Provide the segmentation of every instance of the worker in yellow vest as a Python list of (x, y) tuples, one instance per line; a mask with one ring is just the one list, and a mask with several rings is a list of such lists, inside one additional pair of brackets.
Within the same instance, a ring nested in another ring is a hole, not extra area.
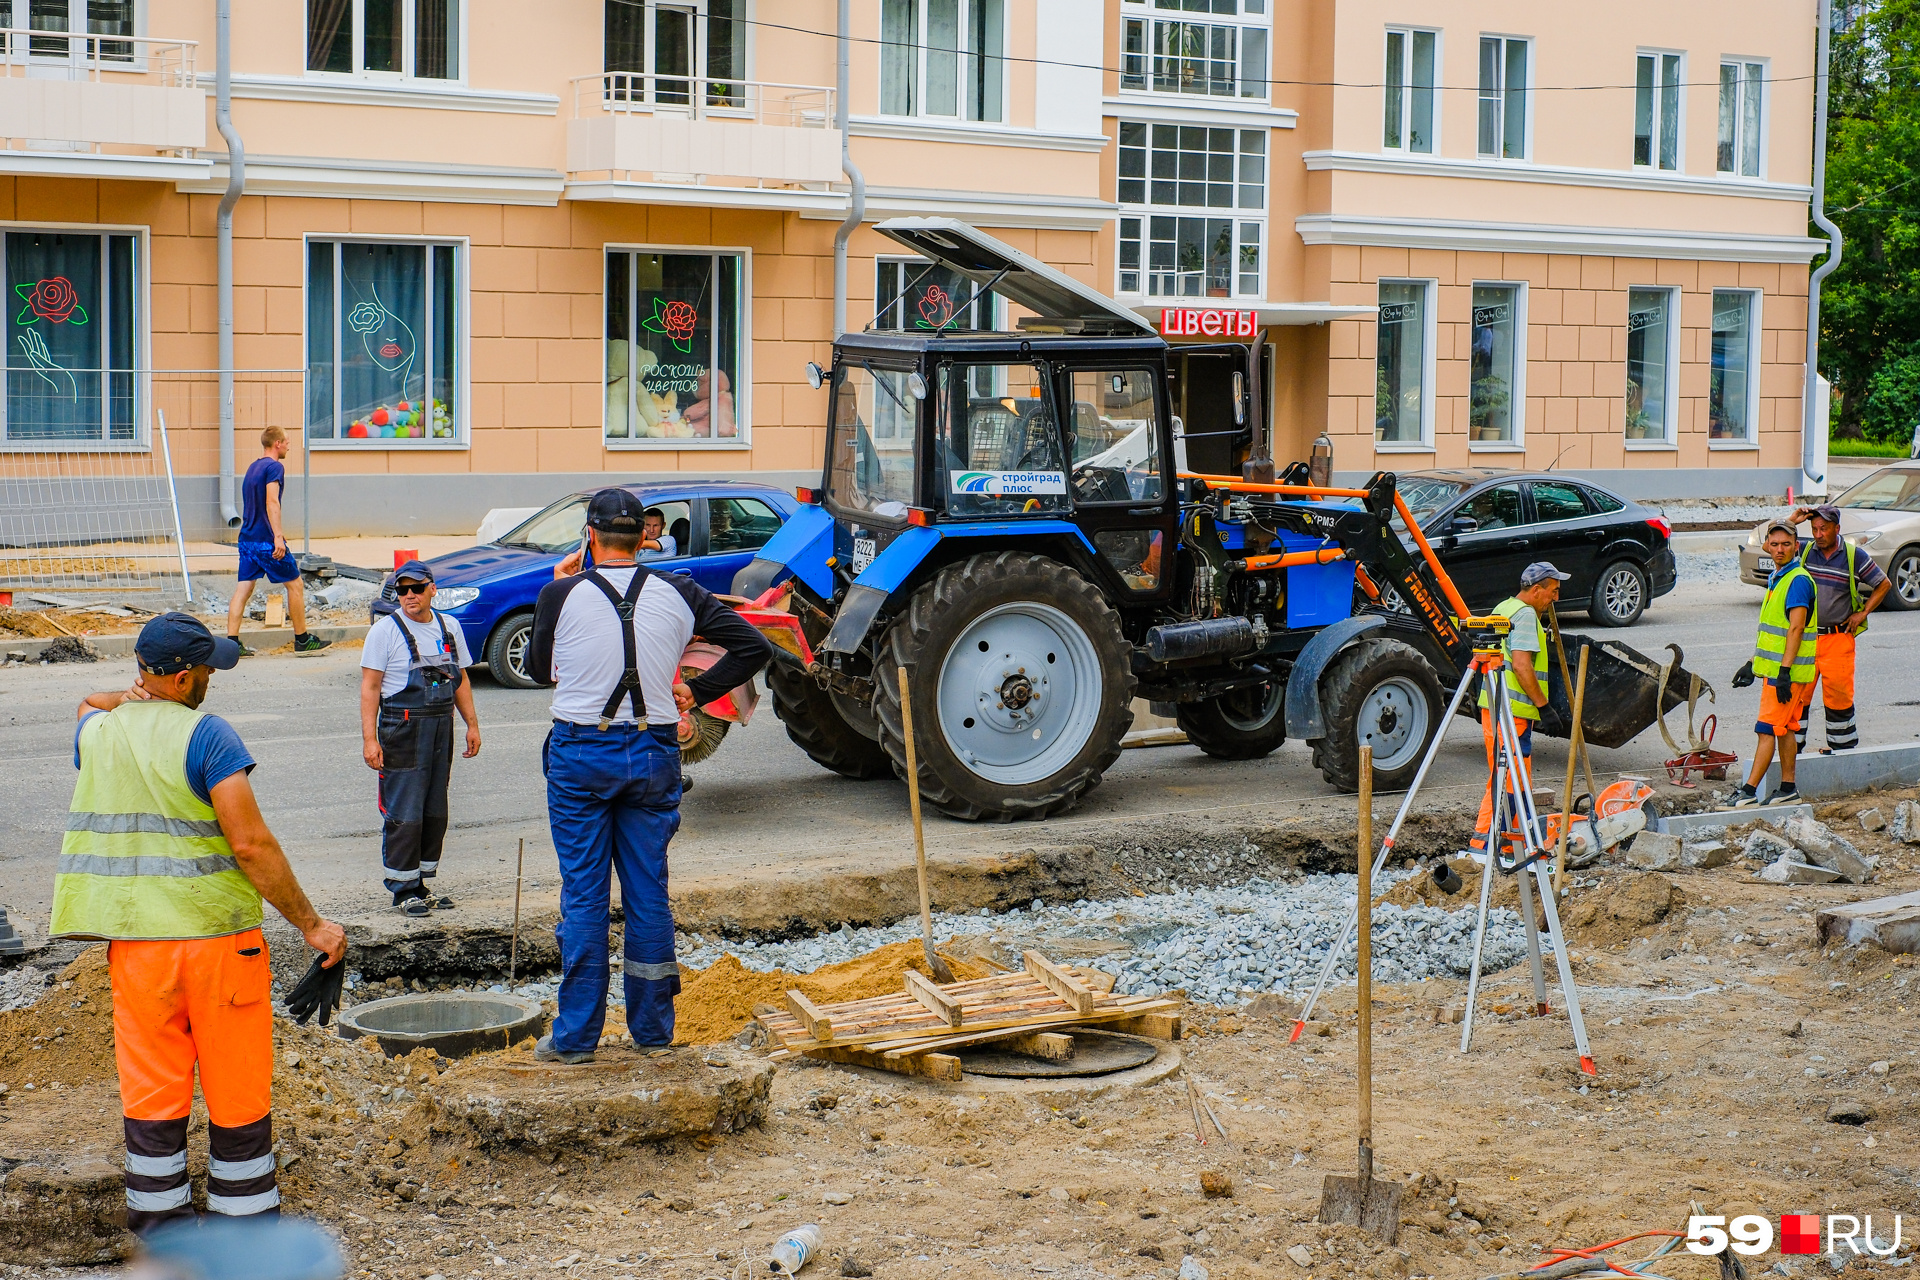
[[(1729, 796), (1730, 807), (1751, 807), (1763, 804), (1798, 803), (1800, 799), (1796, 784), (1796, 734), (1810, 705), (1818, 676), (1817, 665), (1819, 613), (1815, 580), (1797, 558), (1800, 543), (1790, 523), (1774, 522), (1768, 528), (1763, 545), (1776, 566), (1762, 603), (1754, 657), (1733, 676), (1734, 687), (1747, 687), (1757, 678), (1764, 681), (1759, 715), (1754, 727), (1758, 738), (1748, 779)], [(1777, 742), (1782, 783), (1763, 801), (1757, 792), (1774, 757)]]
[(258, 809), (247, 775), (255, 763), (231, 725), (201, 710), (213, 671), (233, 668), (240, 647), (185, 613), (168, 613), (148, 621), (136, 639), (139, 679), (128, 691), (89, 694), (79, 705), (75, 752), (79, 775), (58, 863), (50, 935), (108, 941), (116, 1056), (124, 1118), (128, 1227), (142, 1235), (171, 1220), (193, 1217), (186, 1148), (196, 1069), (210, 1122), (206, 1208), (228, 1217), (278, 1213), (270, 1106), (273, 1059), (271, 973), (261, 926), (263, 895), (333, 967), (345, 957), (345, 931), (317, 915)]
[[(1550, 652), (1543, 614), (1558, 600), (1561, 582), (1571, 577), (1547, 561), (1531, 563), (1522, 572), (1519, 592), (1496, 606), (1492, 613), (1509, 619), (1512, 626), (1502, 642), (1503, 673), (1522, 756), (1531, 759), (1532, 730), (1549, 698)], [(1490, 847), (1495, 813), (1492, 776), (1498, 741), (1490, 698), (1484, 683), (1478, 699), (1489, 766), (1489, 775), (1469, 853), (1480, 861)], [(1508, 793), (1516, 792), (1510, 775)]]

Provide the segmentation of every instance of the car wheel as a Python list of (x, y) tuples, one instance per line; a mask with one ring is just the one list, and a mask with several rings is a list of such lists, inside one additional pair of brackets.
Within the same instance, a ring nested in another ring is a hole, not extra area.
[(1886, 600), (1887, 607), (1902, 610), (1920, 609), (1920, 545), (1910, 545), (1901, 548), (1890, 560), (1888, 574), (1892, 584)]
[(511, 615), (496, 626), (489, 640), (486, 651), (486, 663), (496, 682), (507, 688), (528, 689), (539, 687), (527, 672), (526, 659), (535, 615), (529, 610)]
[(1611, 627), (1626, 627), (1637, 621), (1645, 609), (1650, 598), (1650, 586), (1645, 570), (1630, 560), (1621, 560), (1608, 565), (1598, 576), (1588, 607), (1589, 616), (1596, 624)]

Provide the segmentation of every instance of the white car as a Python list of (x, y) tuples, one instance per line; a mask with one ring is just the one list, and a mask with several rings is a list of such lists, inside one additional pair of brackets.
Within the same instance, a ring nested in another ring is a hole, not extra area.
[[(1878, 470), (1830, 501), (1841, 509), (1841, 536), (1868, 554), (1894, 583), (1883, 606), (1890, 609), (1920, 609), (1920, 460), (1900, 461)], [(1772, 572), (1772, 562), (1761, 547), (1767, 524), (1758, 524), (1740, 549), (1741, 581), (1764, 588)], [(1801, 526), (1803, 542), (1808, 538), (1805, 526)]]

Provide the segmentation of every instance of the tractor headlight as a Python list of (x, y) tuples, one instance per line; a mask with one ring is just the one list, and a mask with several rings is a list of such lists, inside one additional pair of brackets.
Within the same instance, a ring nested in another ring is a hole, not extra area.
[(436, 607), (449, 610), (459, 608), (478, 599), (481, 593), (478, 587), (448, 587), (436, 589), (434, 603)]

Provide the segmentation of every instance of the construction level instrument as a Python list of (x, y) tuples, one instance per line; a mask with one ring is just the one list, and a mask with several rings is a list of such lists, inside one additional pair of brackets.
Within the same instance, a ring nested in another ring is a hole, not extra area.
[(925, 853), (920, 794), (918, 785), (916, 752), (907, 667), (901, 665), (897, 669), (906, 757), (906, 779), (909, 790), (914, 839), (924, 955), (935, 982), (952, 983), (957, 979), (944, 959), (938, 955), (933, 942), (927, 865)]

